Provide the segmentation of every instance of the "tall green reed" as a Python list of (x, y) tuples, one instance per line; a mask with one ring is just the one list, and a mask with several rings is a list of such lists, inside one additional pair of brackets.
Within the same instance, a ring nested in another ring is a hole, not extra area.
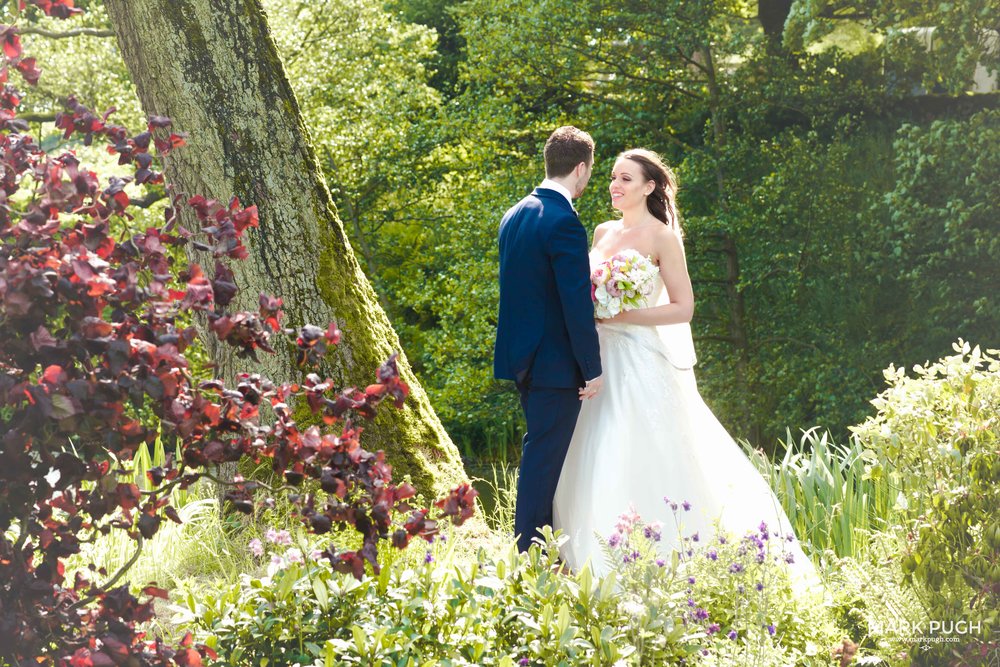
[(885, 471), (877, 475), (870, 475), (865, 469), (871, 455), (853, 435), (847, 445), (834, 443), (827, 432), (815, 427), (803, 432), (799, 440), (795, 442), (790, 431), (786, 431), (786, 439), (780, 442), (784, 451), (780, 459), (772, 463), (760, 452), (743, 443), (751, 459), (766, 478), (775, 492), (800, 540), (809, 544), (814, 551), (832, 550), (839, 557), (860, 557), (868, 552), (870, 535), (888, 526), (900, 491), (899, 482), (893, 473)]

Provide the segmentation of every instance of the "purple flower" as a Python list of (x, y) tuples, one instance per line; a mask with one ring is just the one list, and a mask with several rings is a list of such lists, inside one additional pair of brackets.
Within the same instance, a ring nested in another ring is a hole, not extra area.
[(756, 590), (758, 591), (762, 591), (764, 588), (764, 584), (760, 582), (759, 581), (756, 585)]
[(737, 589), (738, 591), (738, 593), (743, 594), (745, 591), (744, 585), (740, 584)]
[(767, 627), (769, 634), (769, 635), (773, 636), (776, 632), (776, 627), (772, 624), (768, 624)]
[(615, 548), (620, 544), (621, 540), (621, 535), (616, 532), (611, 535), (608, 539), (608, 543), (610, 547)]
[(790, 552), (786, 554), (785, 555), (784, 559), (787, 564), (792, 564), (795, 562), (794, 559), (794, 555)]
[(766, 523), (762, 521), (759, 527), (759, 531), (763, 537), (767, 538), (769, 533), (769, 529)]
[(659, 522), (654, 522), (644, 527), (644, 536), (648, 539), (659, 542), (662, 536), (662, 524)]
[(678, 507), (677, 503), (673, 502), (669, 503), (672, 510), (675, 511), (679, 508)]
[(700, 540), (699, 535), (696, 531), (691, 537), (692, 541), (697, 542)]
[(693, 585), (694, 583), (695, 585), (696, 580), (694, 576), (690, 576), (688, 579), (688, 583)]
[(721, 544), (725, 544), (727, 543), (727, 539), (724, 535), (720, 535), (718, 538), (718, 542)]
[(256, 557), (260, 557), (264, 554), (264, 549), (263, 544), (260, 539), (254, 537), (248, 544), (248, 548), (251, 554)]
[(668, 505), (668, 506), (672, 504), (671, 503), (670, 499), (666, 496), (664, 496), (663, 499), (664, 503)]
[(695, 602), (693, 598), (688, 598), (687, 602), (688, 606), (694, 607), (696, 603)]
[(738, 635), (736, 631), (734, 630), (730, 630), (727, 634), (728, 638), (732, 640), (736, 640)]
[(519, 660), (518, 665), (522, 666), (523, 667), (530, 665), (530, 659), (528, 658), (523, 658)]
[(656, 559), (656, 565), (661, 568), (665, 566), (665, 560), (661, 558), (657, 558), (659, 559)]
[(718, 552), (714, 549), (709, 549), (706, 554), (706, 558), (707, 557), (711, 560), (716, 561), (718, 557)]
[(698, 607), (694, 613), (696, 619), (700, 620), (704, 620), (708, 618), (709, 614), (705, 609)]
[(686, 500), (682, 502), (682, 506), (684, 511), (690, 511), (691, 507), (691, 504), (687, 501)]
[(720, 631), (721, 629), (720, 625), (716, 623), (713, 623), (708, 626), (707, 631), (709, 635), (715, 634), (715, 633)]
[(740, 562), (735, 562), (730, 565), (729, 570), (732, 573), (741, 573), (744, 571), (744, 567)]
[(757, 552), (756, 559), (757, 563), (762, 563), (766, 560), (766, 556), (765, 551), (762, 549)]
[(434, 562), (434, 558), (432, 553), (429, 549), (426, 553), (424, 560), (425, 563), (430, 563)]

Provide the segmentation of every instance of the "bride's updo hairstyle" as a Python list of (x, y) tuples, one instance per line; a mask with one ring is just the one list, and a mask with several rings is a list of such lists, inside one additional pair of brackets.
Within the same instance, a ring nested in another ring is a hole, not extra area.
[(679, 217), (676, 203), (677, 183), (674, 173), (655, 152), (645, 149), (632, 149), (619, 154), (618, 159), (628, 159), (640, 165), (644, 178), (655, 183), (654, 191), (646, 198), (647, 208), (652, 215), (675, 231), (680, 232)]

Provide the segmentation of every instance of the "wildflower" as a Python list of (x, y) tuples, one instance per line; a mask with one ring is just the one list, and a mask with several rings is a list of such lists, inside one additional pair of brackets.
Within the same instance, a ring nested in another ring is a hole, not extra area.
[(686, 500), (682, 502), (682, 507), (685, 512), (690, 511), (691, 507), (691, 504), (687, 501)]
[(759, 526), (759, 530), (760, 534), (766, 538), (769, 533), (769, 529), (766, 523), (763, 520)]
[(735, 641), (737, 638), (738, 634), (736, 630), (730, 630), (727, 634), (728, 638)]
[(757, 552), (756, 559), (757, 563), (763, 563), (766, 559), (766, 555), (765, 551), (762, 549)]
[(530, 659), (528, 658), (523, 658), (519, 660), (518, 665), (524, 667), (530, 665)]
[(265, 534), (265, 539), (277, 545), (284, 546), (290, 546), (292, 543), (291, 537), (289, 531), (285, 530), (277, 531), (272, 527), (267, 530)]
[(773, 636), (776, 632), (776, 628), (774, 624), (770, 624), (766, 626), (769, 633), (769, 635)]
[(323, 556), (323, 550), (315, 549), (310, 552), (310, 559), (314, 561), (319, 561)]
[(631, 503), (627, 510), (620, 515), (616, 524), (616, 530), (622, 534), (628, 534), (640, 519), (640, 517), (635, 508)]
[(694, 576), (690, 576), (688, 579), (688, 583), (693, 585), (694, 583), (695, 585), (696, 580)]
[(718, 552), (714, 549), (709, 549), (706, 553), (706, 557), (710, 559), (711, 560), (716, 561), (718, 557)]
[(786, 554), (785, 555), (784, 559), (787, 564), (792, 564), (795, 562), (794, 559), (794, 555), (790, 552)]
[(688, 606), (694, 607), (696, 603), (695, 602), (693, 598), (688, 598), (687, 602)]
[(672, 503), (669, 503), (672, 511), (676, 511), (678, 508), (678, 504), (674, 502), (670, 502)]
[(741, 573), (745, 570), (742, 564), (738, 562), (735, 562), (730, 565), (729, 570), (732, 573), (737, 573), (735, 574)]
[(657, 566), (661, 568), (665, 566), (665, 560), (661, 558), (659, 558), (655, 561)]
[(725, 536), (724, 535), (720, 535), (719, 534), (718, 539), (719, 544), (726, 544), (727, 540)]
[(256, 557), (259, 557), (263, 556), (264, 550), (263, 544), (259, 538), (253, 538), (248, 544), (248, 548), (251, 554)]
[(291, 548), (286, 551), (285, 556), (286, 560), (291, 563), (295, 563), (302, 564), (304, 561), (302, 554), (300, 550), (296, 548)]
[(672, 504), (670, 500), (667, 496), (664, 496), (663, 499), (664, 503), (668, 505), (668, 506)]
[(762, 591), (764, 588), (764, 584), (760, 582), (758, 582), (755, 587), (757, 591)]
[(744, 585), (740, 584), (737, 589), (738, 593), (743, 594), (745, 591)]
[(708, 618), (709, 614), (705, 609), (698, 607), (694, 614), (696, 618), (700, 620), (704, 620)]
[(424, 562), (429, 564), (430, 563), (434, 562), (434, 558), (432, 552), (428, 549), (424, 558)]
[(644, 529), (644, 536), (648, 539), (658, 542), (661, 540), (662, 534), (662, 524), (659, 522), (653, 522), (653, 523), (646, 525)]
[(621, 541), (621, 534), (616, 532), (611, 535), (608, 539), (608, 543), (610, 547), (614, 548), (618, 546)]
[(707, 631), (709, 635), (715, 634), (715, 633), (720, 631), (721, 629), (720, 625), (716, 623), (713, 623), (708, 626)]
[(697, 542), (699, 542), (699, 535), (696, 531), (691, 537), (692, 541)]
[(689, 549), (686, 551), (686, 555), (689, 557), (693, 556), (693, 549)]

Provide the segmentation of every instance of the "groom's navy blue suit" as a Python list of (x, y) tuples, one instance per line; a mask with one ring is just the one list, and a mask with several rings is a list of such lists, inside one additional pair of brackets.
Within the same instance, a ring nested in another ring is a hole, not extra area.
[(552, 524), (552, 501), (580, 408), (579, 388), (602, 373), (590, 288), (587, 235), (569, 201), (555, 189), (539, 188), (505, 213), (499, 228), (500, 300), (494, 363), (495, 378), (515, 380), (528, 426), (522, 445), (515, 523), (519, 549), (525, 552), (539, 527)]

